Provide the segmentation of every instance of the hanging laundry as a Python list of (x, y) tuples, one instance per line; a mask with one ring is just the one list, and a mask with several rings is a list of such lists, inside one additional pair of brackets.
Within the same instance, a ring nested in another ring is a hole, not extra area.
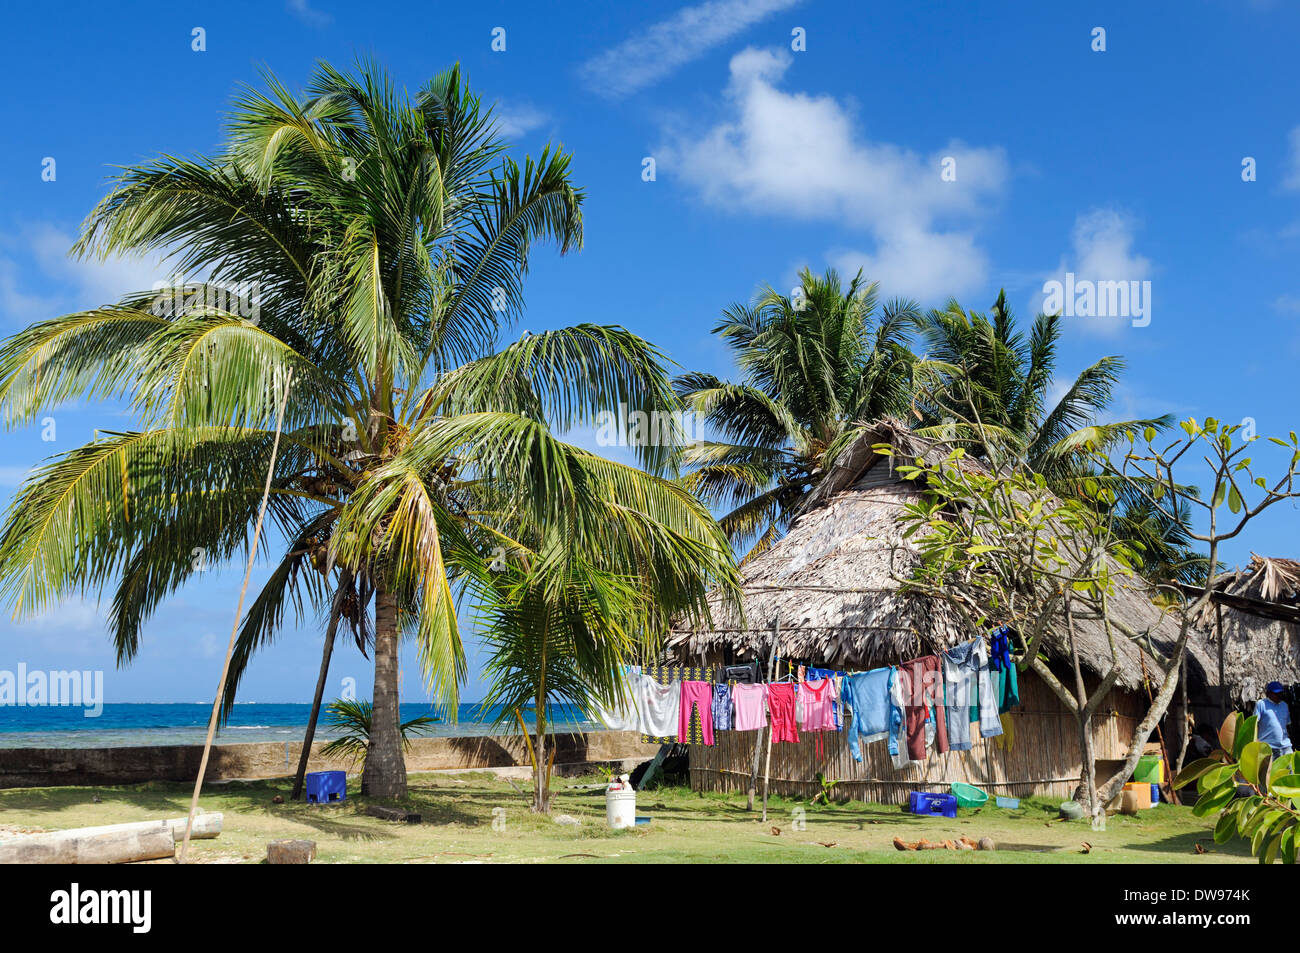
[(721, 681), (754, 684), (760, 681), (759, 668), (757, 661), (741, 664), (724, 666)]
[(808, 679), (829, 678), (835, 681), (836, 697), (832, 704), (835, 731), (842, 730), (843, 724), (842, 712), (843, 700), (843, 693), (842, 684), (844, 673), (829, 669), (810, 667), (807, 671)]
[(1010, 654), (1010, 637), (1015, 631), (1008, 626), (1002, 625), (990, 632), (990, 668), (996, 672), (1013, 666)]
[(638, 684), (637, 701), (640, 728), (645, 735), (676, 740), (679, 732), (679, 716), (681, 699), (680, 682), (661, 683), (650, 677), (642, 676)]
[(767, 726), (767, 699), (768, 687), (765, 683), (752, 685), (738, 684), (731, 687), (731, 696), (734, 709), (734, 729), (740, 731), (746, 731), (762, 729)]
[(788, 742), (798, 742), (799, 738), (796, 723), (796, 700), (795, 685), (787, 683), (767, 685), (767, 698), (771, 724), (771, 743)]
[(993, 684), (990, 678), (986, 648), (982, 639), (976, 639), (947, 650), (942, 655), (944, 679), (944, 702), (947, 715), (947, 731), (950, 750), (966, 751), (972, 749), (971, 730), (972, 699), (978, 691), (978, 716), (981, 737), (991, 737), (1002, 733)]
[(886, 667), (868, 672), (845, 675), (842, 684), (841, 697), (852, 711), (852, 722), (849, 728), (849, 750), (855, 761), (862, 762), (860, 743), (884, 740), (889, 737), (893, 707), (890, 698), (890, 687), (892, 680), (892, 669)]
[(940, 754), (949, 751), (946, 720), (942, 690), (942, 663), (938, 656), (930, 655), (908, 661), (898, 666), (898, 675), (901, 683), (908, 754), (912, 760), (923, 760), (926, 756), (926, 723), (932, 711), (936, 749)]
[(693, 720), (697, 716), (701, 726), (704, 746), (714, 745), (714, 728), (712, 710), (713, 686), (709, 683), (701, 681), (682, 681), (680, 685), (678, 740), (689, 742)]
[(620, 731), (640, 731), (641, 727), (636, 700), (636, 694), (641, 676), (637, 674), (629, 674), (622, 685), (622, 696), (613, 698), (609, 707), (596, 703), (593, 707), (593, 716), (609, 730)]
[(803, 716), (802, 725), (805, 731), (818, 732), (836, 730), (832, 704), (839, 697), (833, 679), (823, 678), (801, 682), (798, 695)]
[[(642, 674), (663, 685), (689, 680), (704, 681), (711, 684), (716, 681), (716, 668), (711, 666), (696, 666), (656, 664), (644, 667)], [(661, 733), (648, 732), (643, 729), (641, 743), (662, 744), (678, 742), (678, 736), (675, 714), (672, 726), (668, 731)], [(703, 730), (697, 715), (692, 715), (688, 744), (703, 744)], [(680, 699), (680, 692), (674, 684), (674, 695)]]
[(731, 694), (731, 687), (726, 684), (714, 684), (712, 704), (714, 730), (730, 730), (733, 726), (733, 720)]
[(1000, 671), (994, 673), (997, 680), (996, 687), (996, 696), (998, 700), (998, 709), (1000, 713), (1004, 713), (1021, 704), (1018, 687), (1018, 675), (1017, 668), (1014, 664), (1010, 664)]
[[(903, 679), (897, 667), (891, 667), (889, 688), (890, 696), (890, 704), (888, 748), (895, 770), (901, 770), (913, 764), (920, 764), (924, 761), (911, 759), (906, 741), (906, 720), (905, 711), (907, 702)], [(923, 735), (923, 743), (928, 744), (929, 740)]]

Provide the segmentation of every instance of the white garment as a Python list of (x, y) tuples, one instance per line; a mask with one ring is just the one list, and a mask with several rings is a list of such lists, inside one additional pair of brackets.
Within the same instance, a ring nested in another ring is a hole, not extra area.
[(639, 679), (640, 675), (629, 675), (622, 688), (623, 693), (622, 698), (614, 700), (614, 707), (608, 709), (598, 704), (595, 706), (594, 713), (597, 719), (608, 729), (618, 731), (640, 731), (640, 720), (636, 703), (636, 691), (634, 679)]
[(674, 682), (664, 685), (645, 675), (641, 675), (635, 687), (635, 694), (640, 733), (654, 737), (677, 737), (679, 729), (679, 719), (681, 692), (681, 682)]

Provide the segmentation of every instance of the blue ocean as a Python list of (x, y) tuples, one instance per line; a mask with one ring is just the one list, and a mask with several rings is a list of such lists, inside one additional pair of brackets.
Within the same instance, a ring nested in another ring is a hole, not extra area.
[[(27, 747), (87, 747), (203, 744), (212, 705), (183, 703), (169, 704), (105, 704), (98, 717), (84, 717), (84, 708), (72, 706), (0, 707), (0, 748)], [(249, 704), (236, 704), (228, 722), (219, 728), (215, 741), (219, 744), (296, 741), (303, 737), (310, 712), (310, 704)], [(499, 709), (485, 709), (477, 704), (461, 704), (456, 720), (440, 717), (440, 712), (428, 704), (401, 704), (402, 722), (426, 715), (440, 719), (426, 734), (430, 736), (466, 736), (519, 733), (519, 727), (513, 716), (498, 724)], [(603, 730), (603, 726), (588, 720), (576, 706), (561, 705), (552, 712), (553, 728), (557, 733)], [(322, 712), (315, 739), (326, 741), (338, 736), (328, 726), (328, 712)], [(532, 710), (522, 711), (526, 723), (532, 726)]]

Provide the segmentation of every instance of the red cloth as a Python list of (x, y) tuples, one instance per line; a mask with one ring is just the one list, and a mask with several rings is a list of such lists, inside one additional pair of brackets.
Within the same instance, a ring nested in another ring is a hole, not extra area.
[(943, 676), (942, 661), (938, 656), (932, 655), (911, 660), (898, 666), (899, 677), (902, 681), (905, 727), (908, 755), (911, 760), (922, 760), (926, 759), (925, 726), (928, 710), (933, 707), (935, 715), (936, 751), (942, 753), (949, 751), (942, 681)]
[(796, 701), (795, 685), (788, 683), (775, 683), (768, 686), (768, 706), (770, 714), (771, 734), (771, 743), (786, 742), (798, 742), (799, 738), (796, 723), (795, 707)]

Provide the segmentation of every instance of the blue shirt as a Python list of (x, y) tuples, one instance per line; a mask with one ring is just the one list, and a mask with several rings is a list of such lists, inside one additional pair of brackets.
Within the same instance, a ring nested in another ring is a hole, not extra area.
[(1292, 746), (1288, 734), (1288, 728), (1290, 720), (1289, 708), (1286, 702), (1273, 702), (1266, 698), (1261, 698), (1255, 702), (1255, 713), (1258, 719), (1257, 726), (1257, 739), (1266, 743), (1275, 749), (1287, 749)]

